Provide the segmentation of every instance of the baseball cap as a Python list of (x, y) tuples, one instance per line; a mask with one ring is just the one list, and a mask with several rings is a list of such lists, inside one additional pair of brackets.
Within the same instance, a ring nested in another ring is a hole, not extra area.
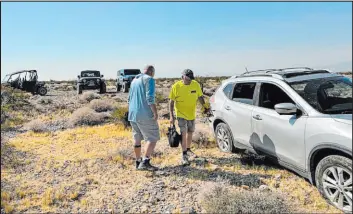
[(193, 71), (189, 69), (185, 69), (182, 73), (182, 75), (184, 75), (188, 77), (193, 80), (194, 80), (194, 76)]

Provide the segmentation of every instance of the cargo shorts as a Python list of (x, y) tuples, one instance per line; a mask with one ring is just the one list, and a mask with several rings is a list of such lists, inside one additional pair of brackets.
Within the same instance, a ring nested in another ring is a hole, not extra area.
[(146, 142), (150, 142), (155, 143), (159, 140), (160, 140), (160, 133), (159, 126), (157, 121), (153, 119), (149, 120), (148, 120), (133, 122), (131, 121), (130, 123), (132, 127), (132, 131), (134, 140), (136, 141), (140, 141), (145, 140)]
[(195, 130), (195, 120), (187, 120), (183, 118), (177, 118), (178, 122), (178, 125), (180, 129), (181, 134), (182, 133), (186, 131), (189, 132), (194, 132)]

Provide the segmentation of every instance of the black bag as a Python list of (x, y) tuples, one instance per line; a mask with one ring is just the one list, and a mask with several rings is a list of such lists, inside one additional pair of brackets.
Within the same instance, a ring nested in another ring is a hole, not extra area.
[(174, 147), (174, 148), (179, 146), (180, 141), (181, 143), (182, 137), (177, 131), (174, 124), (173, 126), (172, 124), (172, 126), (168, 128), (168, 134), (167, 132), (168, 140), (170, 147)]

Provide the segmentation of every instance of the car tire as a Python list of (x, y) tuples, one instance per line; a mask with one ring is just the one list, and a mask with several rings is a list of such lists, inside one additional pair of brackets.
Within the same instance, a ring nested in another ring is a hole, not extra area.
[(82, 94), (82, 87), (83, 86), (79, 85), (77, 87), (77, 94)]
[(122, 89), (124, 93), (127, 93), (128, 92), (128, 88), (127, 83), (123, 83)]
[(37, 89), (37, 93), (42, 96), (45, 96), (47, 93), (47, 89), (44, 87), (40, 87)]
[[(346, 213), (352, 213), (352, 206), (349, 206), (348, 201), (351, 196), (352, 198), (352, 160), (343, 156), (335, 155), (331, 155), (322, 159), (318, 164), (315, 171), (315, 182), (317, 187), (319, 191), (323, 196), (329, 203), (342, 211)], [(343, 203), (339, 202), (343, 201)]]
[(117, 92), (120, 92), (121, 90), (121, 85), (119, 84), (117, 84)]
[(223, 152), (232, 153), (235, 151), (232, 134), (230, 129), (228, 125), (224, 123), (220, 123), (216, 126), (215, 133), (216, 141), (219, 149)]
[(103, 82), (100, 88), (100, 94), (105, 94), (106, 92), (106, 84), (104, 83)]

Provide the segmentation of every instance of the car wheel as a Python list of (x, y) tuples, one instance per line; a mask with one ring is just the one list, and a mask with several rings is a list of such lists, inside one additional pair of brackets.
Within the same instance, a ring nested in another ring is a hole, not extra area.
[(335, 155), (331, 155), (326, 157), (320, 161), (316, 168), (315, 176), (315, 180), (317, 187), (321, 193), (329, 203), (346, 213), (348, 212), (352, 213), (352, 160), (348, 158), (341, 156)]
[(128, 92), (128, 88), (126, 83), (124, 83), (122, 87), (124, 89), (122, 89), (124, 93), (127, 93)]
[(102, 94), (106, 93), (106, 84), (104, 83), (101, 85), (100, 92)]
[(82, 94), (82, 86), (78, 85), (77, 88), (77, 94)]
[(223, 123), (219, 123), (217, 126), (215, 131), (217, 144), (220, 150), (223, 152), (231, 153), (234, 152), (233, 139), (230, 129), (227, 124)]
[(42, 96), (43, 96), (47, 94), (47, 89), (44, 87), (39, 87), (38, 90), (38, 94)]
[(117, 87), (117, 92), (120, 92), (121, 90), (121, 85), (118, 84)]

